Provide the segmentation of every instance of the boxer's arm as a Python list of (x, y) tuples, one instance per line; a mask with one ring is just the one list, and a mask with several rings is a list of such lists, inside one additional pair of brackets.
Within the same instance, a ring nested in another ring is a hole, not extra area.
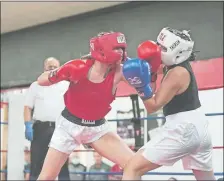
[(156, 90), (156, 82), (151, 82), (150, 85), (151, 89), (152, 88), (154, 94)]
[(123, 69), (123, 64), (122, 64), (118, 67), (117, 71), (118, 69), (118, 73), (120, 78), (119, 79), (119, 83), (121, 81), (127, 83), (128, 85), (128, 83), (123, 74), (122, 67)]
[(37, 81), (39, 85), (44, 86), (48, 86), (53, 84), (50, 82), (48, 78), (49, 78), (51, 71), (47, 71), (43, 73), (38, 77)]
[(30, 86), (26, 93), (24, 103), (24, 119), (25, 123), (27, 120), (27, 122), (32, 120), (32, 110), (34, 109), (35, 99), (38, 89), (38, 87), (37, 82), (33, 82)]
[(189, 80), (190, 80), (188, 71), (185, 69), (181, 67), (178, 67), (174, 69), (169, 71), (165, 77), (158, 90), (152, 98), (148, 99), (143, 102), (148, 113), (152, 113), (155, 112), (171, 101), (173, 97), (177, 94), (180, 89), (187, 84), (189, 84)]
[(24, 106), (24, 121), (27, 122), (32, 120), (32, 108), (28, 107), (29, 106)]
[(66, 80), (66, 81), (75, 82), (81, 78), (84, 74), (86, 69), (86, 63), (82, 60), (73, 60), (64, 64), (64, 65), (57, 69), (50, 71), (45, 72), (43, 73), (39, 76), (37, 81), (39, 85), (43, 86), (47, 86)]

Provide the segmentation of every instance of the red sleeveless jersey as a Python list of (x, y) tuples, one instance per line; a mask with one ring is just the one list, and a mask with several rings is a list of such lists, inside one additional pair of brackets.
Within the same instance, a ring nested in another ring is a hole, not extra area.
[(65, 105), (69, 112), (75, 116), (76, 116), (83, 119), (90, 120), (98, 120), (104, 118), (109, 111), (111, 110), (111, 106), (110, 105), (113, 101), (115, 99), (115, 95), (112, 94), (112, 90), (114, 81), (115, 71), (111, 71), (104, 80), (103, 82), (99, 83), (94, 83), (89, 80), (88, 79), (87, 75), (89, 70), (91, 66), (91, 64), (87, 65), (89, 66), (87, 70), (86, 75), (76, 83), (71, 82), (69, 87), (67, 91), (64, 96)]

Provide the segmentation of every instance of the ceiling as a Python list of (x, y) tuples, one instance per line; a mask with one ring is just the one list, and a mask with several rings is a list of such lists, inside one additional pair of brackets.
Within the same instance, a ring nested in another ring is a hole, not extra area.
[(7, 1), (1, 2), (1, 34), (4, 33), (13, 31), (29, 27), (36, 25), (45, 23), (67, 17), (103, 8), (124, 3), (125, 2), (116, 2), (114, 1), (106, 2), (102, 1), (93, 2), (87, 1), (89, 2), (62, 2), (64, 1), (56, 2), (20, 2), (15, 1), (11, 2)]

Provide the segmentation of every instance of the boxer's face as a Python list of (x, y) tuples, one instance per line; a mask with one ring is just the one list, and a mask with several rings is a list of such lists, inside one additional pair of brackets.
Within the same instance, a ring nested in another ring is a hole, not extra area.
[(121, 54), (121, 58), (120, 59), (117, 63), (118, 64), (120, 64), (123, 58), (123, 56), (124, 52), (122, 48), (116, 48), (113, 50), (117, 53)]
[(96, 152), (95, 151), (93, 155), (94, 157), (95, 163), (97, 164), (101, 164), (102, 160), (102, 156), (100, 155)]
[(58, 60), (54, 59), (50, 60), (46, 60), (44, 66), (44, 71), (48, 71), (53, 70), (60, 67), (60, 64)]
[(77, 152), (73, 152), (69, 157), (69, 162), (74, 163), (72, 164), (76, 164), (80, 163), (79, 154)]

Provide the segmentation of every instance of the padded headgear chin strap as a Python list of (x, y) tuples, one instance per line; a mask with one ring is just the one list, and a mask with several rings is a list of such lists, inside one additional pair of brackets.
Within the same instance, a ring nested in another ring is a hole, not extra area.
[(121, 61), (121, 53), (119, 52), (113, 51), (117, 48), (121, 48), (123, 50), (123, 54), (122, 61), (126, 60), (127, 53), (126, 52), (127, 45), (126, 43), (126, 39), (123, 33), (117, 32), (112, 32), (110, 33), (104, 33), (96, 37), (91, 38), (90, 41), (90, 53), (92, 58), (101, 62), (104, 63), (112, 64), (118, 62), (120, 59)]

